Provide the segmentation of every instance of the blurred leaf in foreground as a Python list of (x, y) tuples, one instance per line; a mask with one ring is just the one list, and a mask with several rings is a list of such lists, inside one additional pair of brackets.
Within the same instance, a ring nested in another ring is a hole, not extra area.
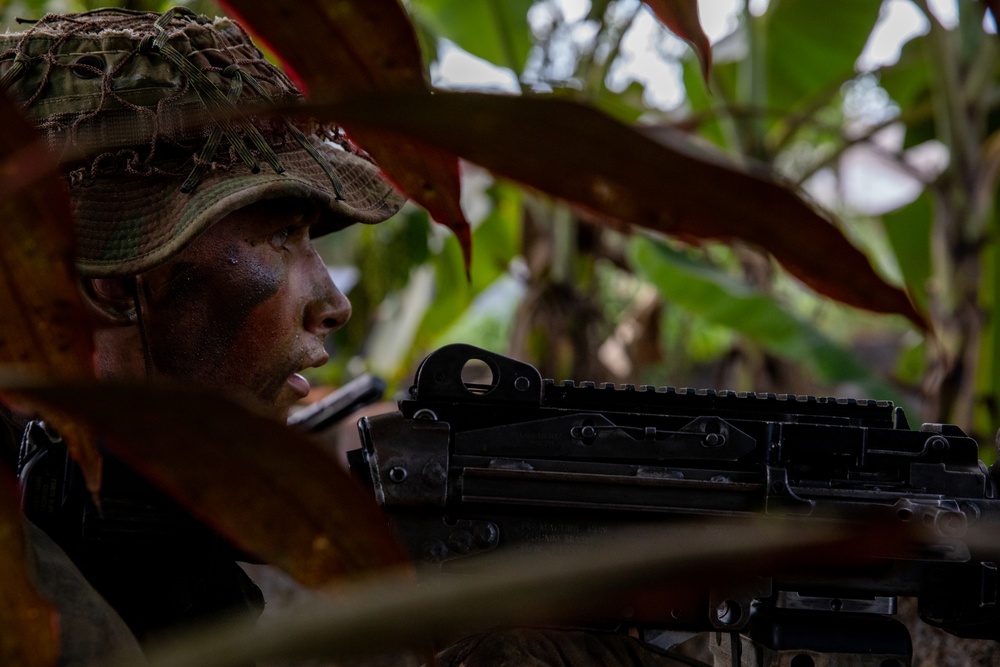
[(26, 543), (18, 493), (6, 471), (0, 470), (0, 577), (3, 581), (3, 592), (0, 599), (0, 664), (22, 667), (53, 667), (58, 662), (59, 624), (57, 610), (34, 589), (26, 564)]
[(868, 259), (828, 220), (789, 189), (766, 174), (751, 173), (701, 151), (674, 136), (653, 139), (586, 106), (562, 99), (440, 92), (432, 96), (399, 94), (309, 106), (310, 111), (347, 123), (387, 130), (445, 150), (499, 174), (568, 201), (589, 217), (613, 226), (639, 225), (689, 241), (709, 239), (749, 241), (769, 251), (798, 279), (822, 294), (854, 306), (878, 312), (902, 314), (922, 328), (927, 323), (903, 291), (885, 282), (873, 269)]
[[(333, 658), (386, 652), (421, 645), (428, 639), (449, 642), (467, 634), (500, 625), (530, 625), (555, 619), (578, 618), (581, 606), (591, 610), (610, 600), (619, 612), (633, 594), (690, 590), (694, 587), (746, 581), (759, 571), (829, 572), (833, 568), (872, 565), (874, 558), (899, 555), (907, 536), (880, 524), (840, 526), (833, 522), (810, 526), (799, 522), (756, 522), (742, 519), (737, 522), (706, 522), (625, 532), (592, 544), (528, 555), (509, 552), (479, 558), (459, 575), (440, 578), (434, 585), (417, 585), (393, 575), (344, 587), (335, 603), (304, 605), (255, 628), (234, 623), (204, 628), (150, 651), (150, 667), (223, 667), (249, 661), (288, 658)], [(659, 609), (669, 608), (661, 596)]]
[[(346, 0), (299, 0), (293, 3), (259, 2), (255, 0), (227, 0), (225, 4), (278, 53), (311, 99), (329, 101), (369, 95), (378, 92), (403, 92), (430, 97), (421, 53), (413, 27), (398, 0), (368, 0), (361, 2)], [(350, 122), (342, 122), (352, 139), (372, 156), (386, 175), (402, 192), (428, 210), (434, 219), (450, 228), (460, 241), (468, 273), (471, 260), (471, 231), (460, 206), (460, 181), (457, 157), (434, 146), (415, 141), (415, 137), (392, 132), (390, 128)]]
[[(93, 343), (91, 327), (81, 300), (74, 272), (74, 236), (69, 195), (58, 173), (55, 161), (16, 105), (5, 96), (0, 96), (0, 124), (5, 130), (0, 138), (0, 251), (0, 367), (53, 379), (93, 378)], [(51, 412), (45, 416), (62, 434), (74, 459), (81, 465), (89, 491), (96, 494), (100, 486), (101, 464), (92, 433), (85, 427), (68, 419), (59, 412)], [(31, 409), (31, 405), (19, 404), (22, 408)]]
[(112, 452), (238, 546), (284, 570), (306, 586), (317, 587), (333, 583), (342, 576), (404, 565), (408, 560), (388, 532), (387, 524), (374, 502), (344, 470), (303, 435), (278, 422), (253, 413), (221, 397), (203, 391), (144, 386), (77, 384), (6, 387), (45, 409), (59, 410), (82, 422), (93, 424)]

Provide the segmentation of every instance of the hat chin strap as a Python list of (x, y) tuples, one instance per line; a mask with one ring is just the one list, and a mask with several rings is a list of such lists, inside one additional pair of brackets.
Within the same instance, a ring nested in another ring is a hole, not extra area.
[(145, 315), (145, 301), (141, 275), (135, 275), (130, 283), (135, 311), (136, 323), (139, 331), (142, 348), (144, 362), (145, 374), (147, 381), (151, 381), (155, 374), (155, 365), (152, 357)]

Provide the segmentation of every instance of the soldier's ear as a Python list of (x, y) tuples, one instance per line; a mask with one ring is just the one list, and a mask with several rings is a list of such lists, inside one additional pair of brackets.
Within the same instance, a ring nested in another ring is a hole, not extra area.
[(89, 310), (97, 319), (100, 324), (112, 326), (128, 326), (136, 324), (136, 311), (135, 302), (136, 286), (134, 277), (92, 279), (84, 278), (81, 282), (81, 292)]

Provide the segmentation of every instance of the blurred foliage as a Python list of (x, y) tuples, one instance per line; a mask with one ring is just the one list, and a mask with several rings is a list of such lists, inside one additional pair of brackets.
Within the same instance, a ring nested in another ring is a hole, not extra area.
[[(997, 409), (992, 318), (994, 182), (985, 182), (987, 140), (997, 127), (995, 38), (982, 30), (983, 8), (974, 2), (958, 1), (956, 25), (947, 27), (921, 2), (915, 4), (929, 28), (904, 43), (898, 61), (863, 70), (859, 56), (894, 3), (864, 0), (833, 4), (788, 0), (742, 9), (715, 46), (715, 64), (707, 87), (692, 53), (662, 27), (649, 47), (683, 73), (684, 101), (672, 108), (655, 107), (644, 83), (615, 73), (625, 64), (622, 41), (649, 13), (635, 0), (593, 2), (586, 16), (566, 18), (559, 2), (540, 0), (529, 7), (527, 22), (518, 17), (487, 17), (496, 4), (414, 0), (409, 6), (424, 34), (439, 39), (426, 53), (436, 59), (457, 47), (493, 63), (524, 91), (551, 91), (589, 102), (627, 122), (684, 129), (748, 165), (772, 169), (815, 196), (841, 219), (844, 231), (888, 278), (905, 285), (917, 307), (930, 314), (936, 331), (930, 343), (902, 318), (867, 314), (831, 302), (804, 288), (755, 248), (738, 245), (685, 247), (653, 237), (629, 241), (609, 229), (596, 229), (529, 193), (524, 194), (520, 249), (505, 254), (477, 240), (474, 248), (506, 271), (493, 277), (508, 298), (477, 305), (476, 295), (491, 292), (476, 277), (471, 288), (443, 267), (448, 245), (436, 230), (401, 255), (412, 275), (422, 271), (430, 296), (404, 298), (423, 312), (414, 334), (391, 341), (412, 346), (405, 352), (381, 350), (372, 337), (355, 334), (351, 369), (376, 368), (402, 387), (414, 361), (440, 343), (453, 340), (457, 320), (465, 341), (521, 356), (550, 374), (567, 373), (578, 379), (786, 391), (890, 398), (905, 406), (915, 421), (955, 421), (987, 443), (1000, 420)], [(882, 161), (880, 179), (905, 174), (917, 196), (871, 213), (849, 194), (860, 156)], [(912, 147), (950, 150), (950, 159), (922, 167)], [(495, 207), (496, 197), (471, 194), (467, 206)], [(358, 322), (374, 321), (359, 302), (377, 303), (367, 295), (356, 299)], [(893, 146), (888, 130), (902, 131), (903, 142)], [(384, 358), (397, 359), (401, 366), (387, 370)], [(409, 226), (410, 216), (383, 225)], [(532, 45), (524, 58), (525, 29)], [(394, 307), (405, 297), (400, 285)]]
[[(362, 279), (352, 290), (354, 322), (331, 339), (335, 361), (316, 375), (334, 384), (366, 370), (381, 374), (400, 390), (423, 354), (457, 339), (523, 358), (550, 376), (623, 382), (892, 398), (917, 414), (910, 420), (956, 422), (985, 443), (1000, 420), (996, 358), (1000, 334), (994, 313), (1000, 278), (996, 240), (996, 178), (1000, 161), (996, 38), (983, 31), (983, 7), (968, 0), (958, 0), (955, 25), (943, 23), (922, 0), (914, 2), (929, 28), (906, 43), (898, 60), (864, 72), (858, 59), (891, 1), (859, 0), (831, 3), (786, 0), (747, 4), (717, 45), (709, 83), (702, 82), (697, 59), (661, 27), (652, 48), (681, 74), (685, 94), (677, 107), (656, 106), (645, 83), (621, 76), (628, 34), (650, 15), (638, 0), (594, 0), (584, 17), (567, 17), (558, 1), (410, 0), (431, 74), (438, 71), (446, 54), (462, 49), (505, 70), (519, 93), (550, 92), (587, 102), (624, 121), (683, 130), (753, 169), (772, 170), (809, 192), (836, 213), (845, 234), (868, 253), (874, 265), (904, 286), (934, 324), (930, 338), (899, 317), (864, 314), (816, 295), (778, 266), (758, 248), (741, 243), (689, 245), (651, 235), (629, 236), (585, 221), (540, 195), (472, 171), (463, 193), (477, 257), (467, 281), (459, 242), (414, 205), (381, 226), (358, 225), (322, 240), (321, 248), (330, 264), (358, 268)], [(910, 199), (873, 213), (862, 209), (848, 193), (859, 149), (907, 176), (916, 187)], [(0, 4), (7, 26), (15, 17), (90, 9), (91, 3), (25, 1)], [(942, 150), (948, 158), (928, 167), (909, 149)], [(121, 7), (161, 10), (165, 3), (129, 2)], [(189, 2), (195, 11), (217, 14), (216, 4)], [(883, 133), (891, 128), (903, 131), (895, 145)], [(95, 399), (95, 409), (118, 409)]]
[[(432, 79), (440, 73), (443, 58), (463, 51), (492, 64), (514, 92), (552, 92), (588, 102), (624, 121), (685, 130), (748, 165), (771, 169), (813, 194), (841, 220), (845, 232), (886, 276), (906, 286), (915, 304), (930, 315), (936, 332), (930, 342), (901, 317), (864, 314), (815, 295), (752, 246), (706, 244), (691, 248), (657, 238), (626, 239), (613, 230), (592, 227), (537, 195), (482, 176), (467, 180), (462, 202), (475, 231), (471, 282), (465, 281), (457, 242), (414, 206), (378, 227), (357, 226), (324, 240), (321, 248), (330, 264), (357, 267), (363, 278), (351, 291), (355, 319), (331, 340), (335, 360), (313, 377), (336, 385), (367, 369), (384, 375), (394, 389), (404, 388), (416, 363), (431, 349), (456, 339), (523, 357), (547, 373), (601, 381), (717, 386), (740, 390), (769, 388), (819, 394), (862, 394), (899, 401), (920, 421), (950, 421), (970, 429), (985, 443), (999, 421), (995, 362), (998, 333), (991, 317), (996, 286), (994, 132), (998, 129), (996, 39), (982, 29), (984, 8), (971, 0), (957, 0), (955, 21), (946, 25), (920, 0), (913, 3), (927, 27), (903, 44), (899, 59), (864, 71), (859, 56), (891, 8), (907, 0), (824, 3), (790, 0), (744, 6), (731, 18), (729, 33), (715, 38), (713, 69), (706, 85), (691, 49), (659, 25), (646, 46), (679, 75), (684, 95), (675, 107), (655, 102), (646, 80), (622, 74), (629, 59), (627, 38), (652, 16), (638, 0), (595, 0), (581, 16), (569, 16), (557, 0), (482, 1), (410, 0), (406, 6), (413, 17)], [(911, 178), (915, 196), (875, 214), (860, 209), (848, 192), (861, 150)], [(8, 26), (14, 16), (86, 9), (97, 3), (24, 1), (0, 4)], [(943, 166), (921, 167), (910, 148), (946, 150)], [(132, 8), (162, 9), (168, 2), (120, 2)], [(219, 12), (214, 3), (181, 2), (210, 15)], [(885, 138), (887, 129), (903, 130), (898, 145)]]

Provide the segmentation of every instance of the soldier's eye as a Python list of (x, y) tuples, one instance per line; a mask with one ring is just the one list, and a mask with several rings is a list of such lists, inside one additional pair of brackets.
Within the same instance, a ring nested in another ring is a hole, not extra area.
[(285, 246), (295, 231), (295, 226), (290, 225), (275, 231), (271, 239), (272, 244), (278, 247)]
[(286, 248), (300, 237), (304, 238), (308, 238), (309, 228), (308, 224), (298, 222), (286, 226), (276, 231), (271, 238), (271, 243), (276, 247)]

